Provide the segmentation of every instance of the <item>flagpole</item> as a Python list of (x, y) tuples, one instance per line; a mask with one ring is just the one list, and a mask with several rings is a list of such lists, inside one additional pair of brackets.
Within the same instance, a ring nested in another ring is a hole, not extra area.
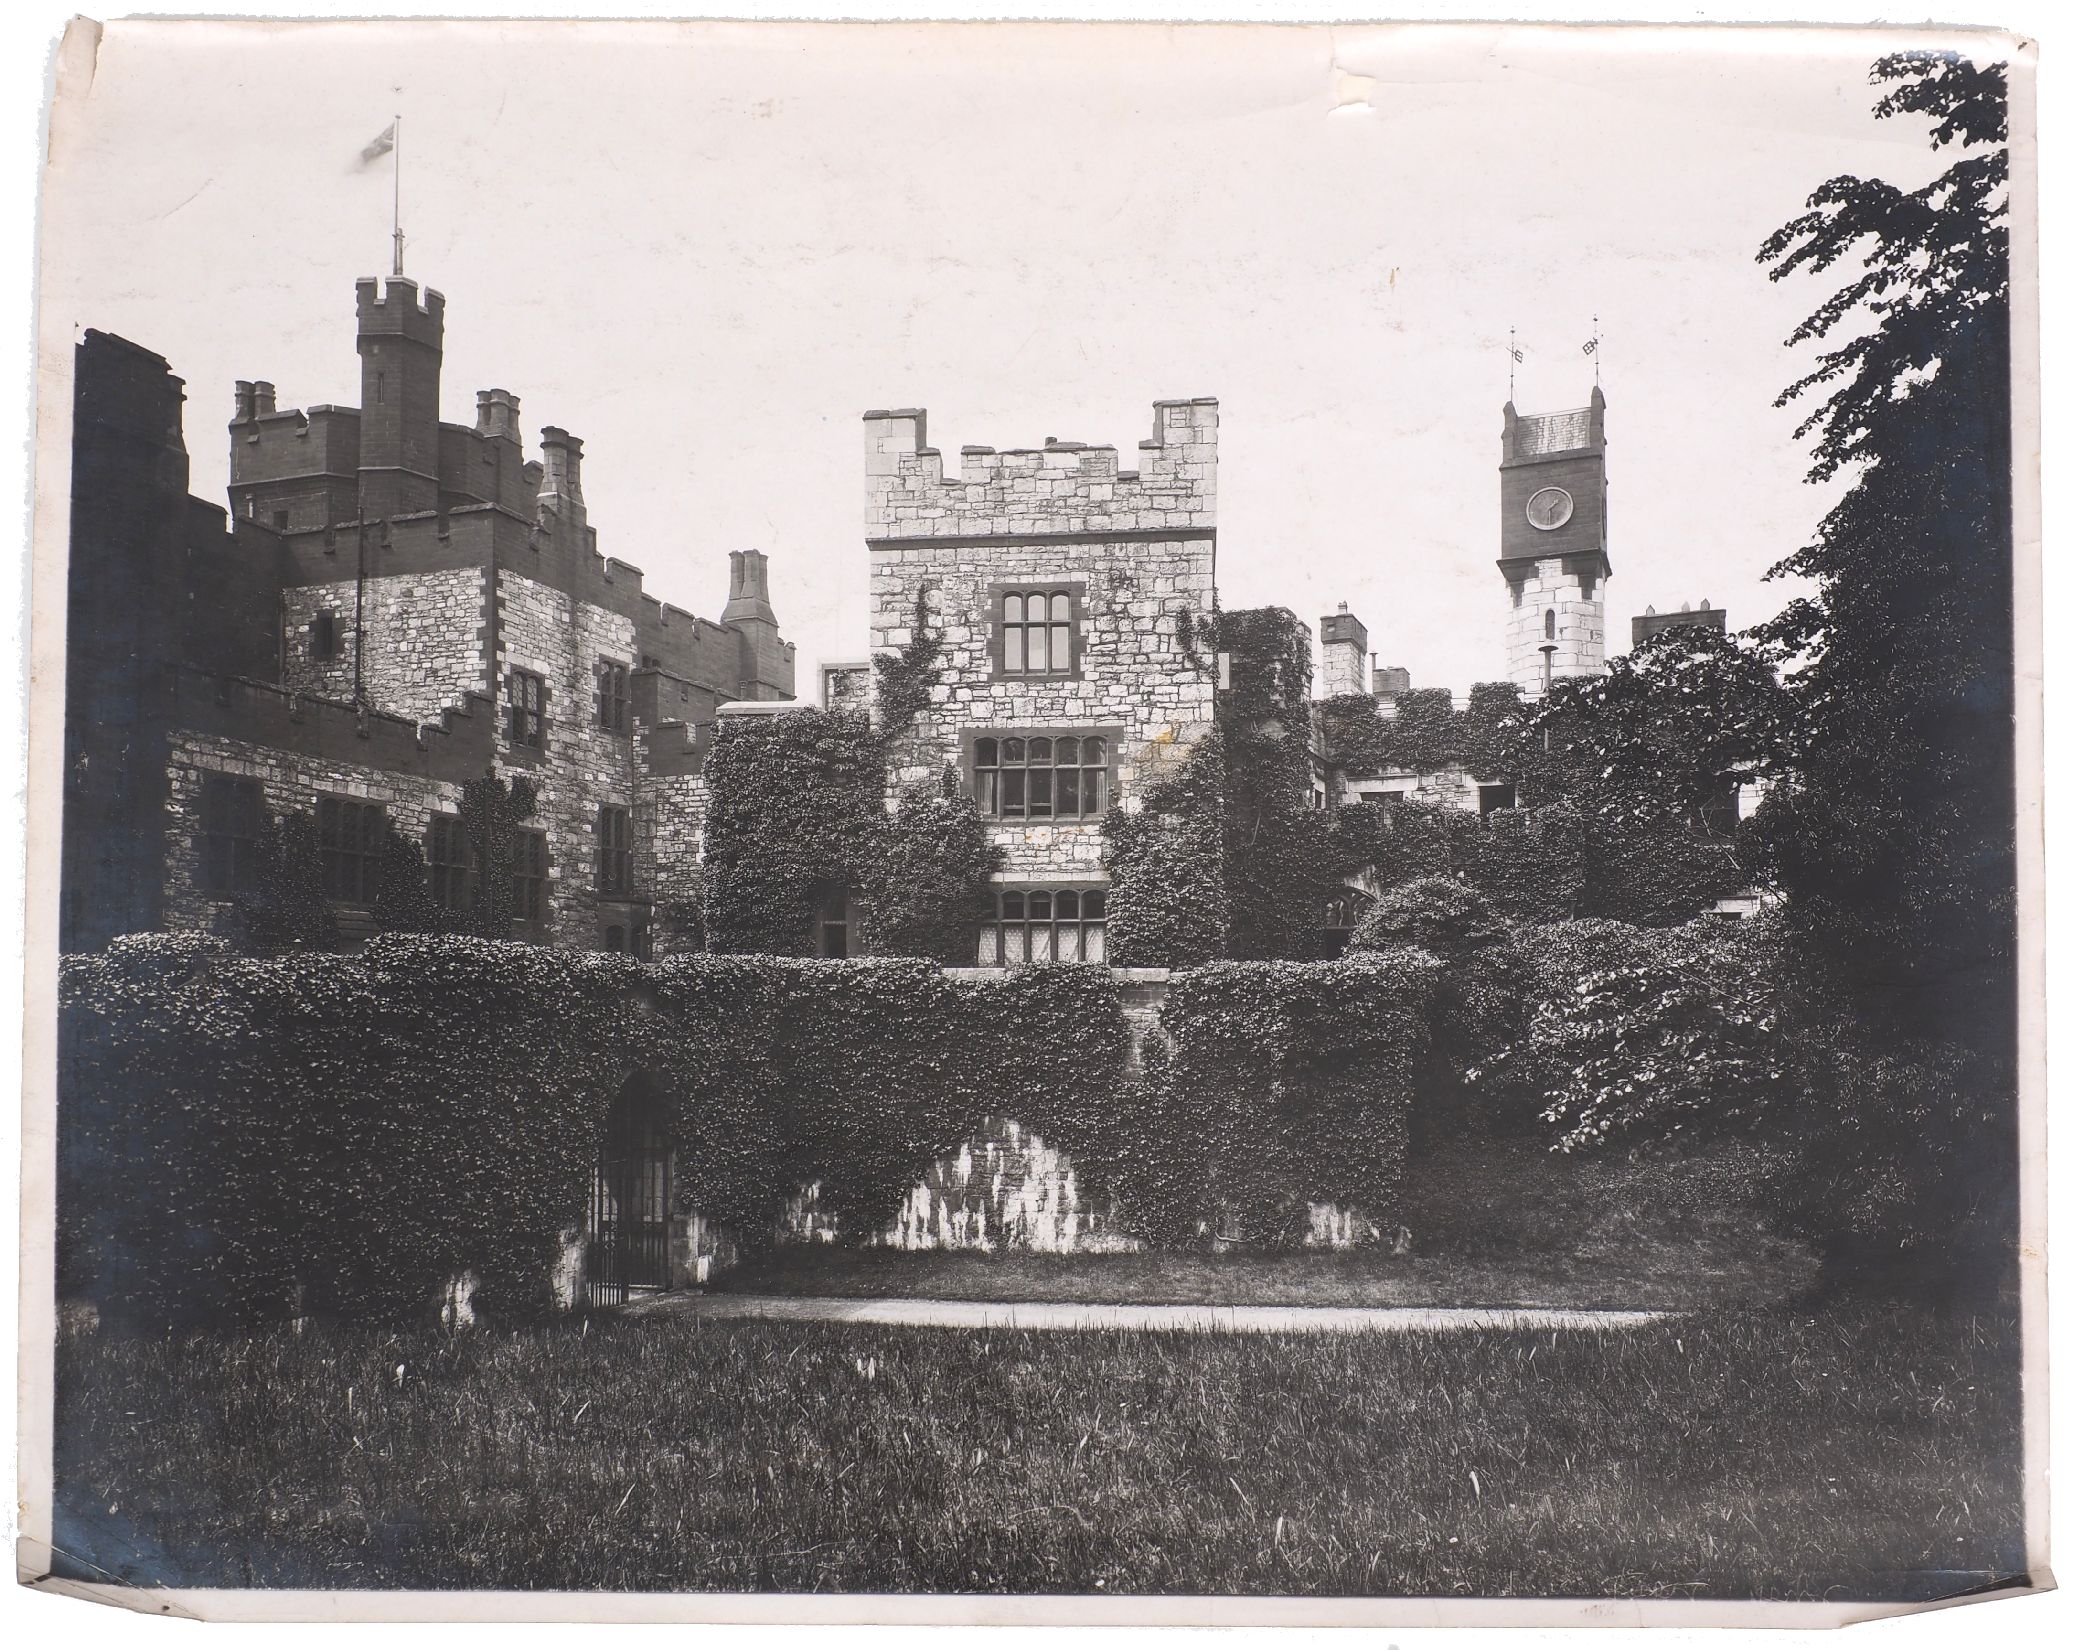
[(403, 253), (403, 234), (400, 227), (400, 178), (401, 118), (400, 113), (394, 120), (392, 217), (392, 231), (394, 244), (393, 261), (393, 275), (400, 278), (404, 274)]
[(1515, 401), (1516, 397), (1515, 372), (1517, 360), (1516, 342), (1516, 332), (1514, 328), (1508, 330), (1508, 401)]

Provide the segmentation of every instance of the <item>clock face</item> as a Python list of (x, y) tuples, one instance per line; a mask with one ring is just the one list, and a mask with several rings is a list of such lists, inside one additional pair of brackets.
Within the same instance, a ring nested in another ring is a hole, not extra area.
[(1547, 531), (1559, 528), (1570, 520), (1574, 509), (1573, 497), (1565, 490), (1558, 487), (1545, 487), (1533, 493), (1526, 503), (1526, 515), (1530, 524), (1537, 529)]

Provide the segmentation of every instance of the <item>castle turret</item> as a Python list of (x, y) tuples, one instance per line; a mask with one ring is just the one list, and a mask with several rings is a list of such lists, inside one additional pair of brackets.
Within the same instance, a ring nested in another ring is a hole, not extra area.
[(1505, 404), (1500, 473), (1501, 523), (1499, 567), (1508, 591), (1507, 672), (1510, 680), (1529, 693), (1539, 693), (1563, 678), (1597, 673), (1604, 668), (1604, 584), (1611, 572), (1607, 550), (1607, 493), (1603, 395), (1595, 386), (1587, 407), (1549, 414), (1526, 415)]
[(361, 519), (372, 520), (435, 510), (439, 504), (439, 383), (443, 346), (443, 294), (427, 289), (421, 304), (417, 283), (397, 276), (384, 283), (371, 278), (357, 281), (358, 347), (362, 362), (362, 394), (359, 426), (359, 486)]
[(1323, 696), (1327, 698), (1361, 695), (1368, 691), (1365, 679), (1368, 656), (1368, 633), (1363, 623), (1341, 602), (1337, 613), (1324, 616), (1320, 622), (1322, 658)]

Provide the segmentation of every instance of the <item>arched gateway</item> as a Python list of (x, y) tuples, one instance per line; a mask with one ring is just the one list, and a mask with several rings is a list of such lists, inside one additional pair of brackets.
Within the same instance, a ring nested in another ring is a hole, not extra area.
[(594, 1171), (588, 1230), (589, 1248), (587, 1271), (592, 1302), (599, 1305), (623, 1304), (630, 1291), (666, 1288), (670, 1282), (671, 1159), (662, 1096), (650, 1079), (636, 1075), (617, 1097), (607, 1118)]

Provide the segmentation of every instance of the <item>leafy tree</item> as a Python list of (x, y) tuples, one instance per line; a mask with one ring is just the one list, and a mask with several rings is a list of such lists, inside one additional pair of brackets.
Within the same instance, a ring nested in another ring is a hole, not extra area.
[(505, 782), (492, 768), (463, 787), (459, 811), (473, 869), (465, 931), (487, 939), (509, 939), (515, 911), (513, 877), (516, 854), (516, 833), (537, 811), (537, 792), (532, 782), (520, 774)]
[(1650, 638), (1596, 676), (1566, 679), (1551, 692), (1533, 716), (1510, 723), (1512, 770), (1521, 774), (1523, 800), (1534, 804), (1570, 800), (1610, 830), (1708, 829), (1724, 835), (1734, 785), (1773, 776), (1789, 744), (1794, 709), (1770, 659), (1755, 643), (1701, 626), (1677, 626)]
[(2012, 1036), (2013, 879), (2012, 558), (2006, 65), (1973, 63), (1953, 53), (1913, 51), (1881, 58), (1870, 77), (1888, 89), (1875, 115), (1927, 117), (1933, 146), (1958, 156), (1932, 181), (1911, 190), (1879, 179), (1833, 177), (1758, 252), (1773, 280), (1839, 271), (1847, 276), (1791, 337), (1822, 346), (1813, 367), (1778, 399), (1810, 406), (1798, 433), (1812, 442), (1810, 479), (1855, 478), (1812, 539), (1773, 570), (1813, 580), (1817, 589), (1761, 629), (1764, 641), (1800, 666), (1791, 679), (1804, 730), (1791, 775), (1759, 812), (1756, 845), (1787, 891), (1799, 939), (1857, 987), (1860, 1011), (1995, 1050)]
[[(1870, 78), (1889, 89), (1876, 114), (1929, 116), (1934, 146), (1962, 151), (1934, 181), (1912, 191), (1878, 180), (1834, 177), (1758, 253), (1774, 278), (1844, 269), (1848, 278), (1792, 336), (1826, 346), (1779, 402), (1814, 401), (1799, 431), (1813, 442), (1812, 480), (1851, 480), (1811, 542), (1776, 567), (1817, 586), (1754, 635), (1788, 669), (1784, 774), (1743, 835), (1788, 894), (1777, 937), (1700, 925), (1637, 939), (1637, 930), (1581, 923), (1603, 960), (1567, 984), (1543, 979), (1523, 1054), (1568, 1145), (1746, 1132), (1786, 1148), (1767, 1186), (1781, 1212), (1824, 1245), (1833, 1286), (1893, 1263), (1916, 1295), (1939, 1281), (1967, 1293), (2004, 1275), (2013, 1232), (2013, 835), (2006, 67), (1916, 51), (1880, 59)], [(1549, 721), (1570, 713), (1579, 732), (1549, 753), (1579, 775), (1622, 748), (1592, 723), (1605, 698), (1582, 688), (1549, 705)], [(1722, 756), (1749, 756), (1708, 736), (1706, 699), (1673, 724), (1695, 780)], [(1618, 770), (1606, 776), (1614, 806), (1643, 804)], [(1767, 705), (1757, 674), (1737, 659), (1730, 679)], [(1691, 807), (1699, 793), (1671, 790), (1666, 805)]]
[(1517, 1057), (1546, 1074), (1542, 1117), (1555, 1127), (1561, 1151), (1583, 1150), (1632, 1140), (1758, 1132), (1774, 1115), (1794, 1112), (1805, 1087), (1805, 1070), (1783, 1029), (1781, 984), (1772, 941), (1761, 924), (1730, 924), (1715, 919), (1635, 936), (1625, 957), (1597, 960), (1537, 999)]
[(1799, 666), (1790, 679), (1804, 730), (1791, 773), (1752, 821), (1751, 846), (1790, 895), (1785, 912), (1807, 985), (1790, 1006), (1803, 1035), (1835, 1045), (1835, 1070), (1795, 1125), (1795, 1170), (1779, 1191), (1826, 1225), (1830, 1258), (1856, 1269), (1906, 1262), (1918, 1288), (1937, 1276), (1961, 1288), (2005, 1278), (2015, 1230), (2015, 935), (2007, 65), (1973, 63), (1953, 53), (1908, 52), (1878, 61), (1879, 118), (1926, 117), (1933, 147), (1955, 155), (1932, 180), (1912, 190), (1880, 179), (1831, 178), (1757, 254), (1775, 279), (1839, 271), (1845, 278), (1792, 336), (1821, 346), (1813, 367), (1779, 397), (1810, 408), (1798, 430), (1812, 445), (1811, 479), (1850, 478), (1848, 491), (1778, 572), (1812, 579), (1817, 589), (1763, 628), (1764, 640)]
[(340, 932), (325, 890), (319, 830), (313, 818), (304, 813), (291, 813), (270, 821), (261, 848), (257, 888), (252, 894), (240, 897), (231, 912), (231, 927), (242, 948), (261, 953), (336, 948)]

